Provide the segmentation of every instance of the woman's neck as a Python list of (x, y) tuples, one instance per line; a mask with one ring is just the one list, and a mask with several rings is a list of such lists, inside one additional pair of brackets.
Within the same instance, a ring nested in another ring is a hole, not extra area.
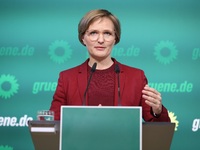
[(91, 68), (96, 61), (97, 65), (96, 69), (101, 70), (103, 70), (109, 68), (111, 65), (112, 67), (113, 62), (114, 63), (112, 59), (110, 58), (101, 60), (97, 60), (92, 58), (90, 58), (88, 64)]

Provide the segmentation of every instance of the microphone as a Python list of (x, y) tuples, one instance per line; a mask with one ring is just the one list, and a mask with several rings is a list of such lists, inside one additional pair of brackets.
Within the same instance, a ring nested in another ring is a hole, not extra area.
[(122, 105), (121, 104), (120, 95), (120, 81), (119, 77), (120, 69), (118, 64), (116, 64), (115, 67), (115, 72), (117, 73), (118, 87), (118, 106)]
[(88, 89), (92, 76), (96, 69), (97, 63), (95, 62), (92, 67), (90, 71), (90, 75), (88, 81), (85, 92), (84, 93), (84, 98), (83, 105), (87, 104), (86, 103), (86, 94), (88, 90)]

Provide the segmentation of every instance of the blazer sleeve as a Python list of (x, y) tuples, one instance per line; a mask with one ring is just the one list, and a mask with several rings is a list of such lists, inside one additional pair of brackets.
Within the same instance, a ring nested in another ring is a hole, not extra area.
[[(169, 116), (168, 117), (168, 112), (166, 108), (162, 105), (162, 111), (160, 115), (158, 116), (154, 116), (153, 112), (151, 107), (146, 104), (144, 99), (142, 98), (141, 97), (142, 102), (141, 105), (142, 103), (143, 115), (143, 119), (148, 122), (171, 122)], [(143, 71), (142, 70), (144, 85), (143, 83), (144, 87), (147, 83), (148, 84), (147, 78), (146, 77)]]
[(54, 111), (54, 120), (60, 120), (60, 111), (61, 105), (63, 105), (67, 102), (66, 97), (65, 91), (64, 89), (64, 85), (65, 81), (64, 83), (63, 73), (61, 72), (58, 79), (58, 84), (55, 92), (53, 96), (53, 99), (51, 103), (50, 110)]

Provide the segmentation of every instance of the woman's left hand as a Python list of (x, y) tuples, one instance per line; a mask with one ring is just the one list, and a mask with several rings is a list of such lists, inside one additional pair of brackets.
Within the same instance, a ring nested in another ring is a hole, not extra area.
[(158, 91), (153, 88), (152, 88), (147, 85), (145, 85), (144, 89), (142, 91), (143, 95), (142, 96), (145, 100), (146, 104), (147, 104), (151, 107), (152, 107), (153, 112), (157, 115), (159, 115), (162, 111), (162, 100), (161, 95)]

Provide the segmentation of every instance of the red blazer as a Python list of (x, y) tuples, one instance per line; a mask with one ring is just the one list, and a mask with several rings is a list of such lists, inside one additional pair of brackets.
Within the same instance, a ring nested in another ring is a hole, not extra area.
[[(161, 115), (158, 117), (154, 117), (152, 113), (152, 109), (146, 104), (144, 99), (142, 97), (142, 91), (144, 87), (147, 83), (147, 80), (142, 70), (124, 65), (118, 62), (114, 59), (113, 58), (115, 65), (116, 63), (119, 65), (120, 71), (119, 78), (120, 76), (120, 93), (121, 105), (124, 106), (142, 106), (142, 114), (144, 121), (155, 121), (170, 122), (170, 119), (168, 115), (167, 109), (163, 106)], [(56, 90), (54, 94), (52, 103), (51, 104), (50, 110), (53, 110), (55, 113), (55, 120), (60, 120), (60, 111), (61, 105), (82, 105), (84, 100), (84, 93), (86, 89), (87, 83), (87, 70), (88, 60), (86, 60), (83, 64), (67, 70), (61, 72), (58, 80), (58, 84)], [(115, 106), (119, 105), (118, 104), (118, 86), (115, 86)], [(118, 81), (117, 74), (116, 72), (116, 84), (114, 85), (118, 85)], [(87, 98), (86, 100), (86, 106), (87, 104)]]

